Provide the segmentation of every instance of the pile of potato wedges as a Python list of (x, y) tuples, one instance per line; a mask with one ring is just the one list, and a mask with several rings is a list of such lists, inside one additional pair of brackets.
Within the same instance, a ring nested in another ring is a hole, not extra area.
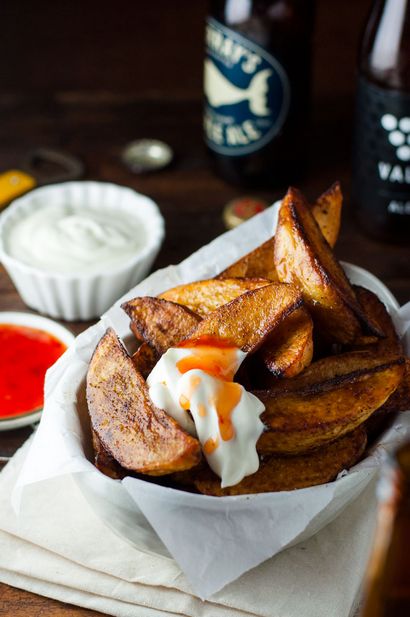
[[(339, 233), (342, 198), (337, 182), (311, 205), (298, 190), (290, 188), (282, 202), (275, 236), (213, 278), (165, 290), (157, 297), (136, 297), (121, 306), (130, 318), (130, 327), (140, 347), (131, 357), (113, 330), (109, 329), (98, 344), (91, 360), (87, 376), (87, 398), (97, 468), (114, 479), (132, 475), (167, 485), (216, 496), (290, 490), (329, 482), (363, 457), (367, 445), (378, 437), (396, 413), (410, 408), (410, 360), (406, 358), (388, 312), (380, 300), (369, 290), (351, 285), (332, 251)], [(257, 444), (260, 461), (259, 470), (234, 486), (222, 489), (218, 478), (207, 465), (198, 440), (186, 432), (165, 411), (154, 406), (149, 397), (146, 378), (163, 353), (185, 341), (203, 337), (222, 340), (240, 348), (248, 354), (235, 379), (256, 395), (266, 406), (262, 418), (265, 428)]]

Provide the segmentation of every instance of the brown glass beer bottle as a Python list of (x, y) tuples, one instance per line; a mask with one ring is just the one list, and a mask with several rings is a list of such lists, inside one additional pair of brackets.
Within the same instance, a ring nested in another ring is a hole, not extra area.
[(409, 617), (410, 613), (410, 442), (400, 448), (384, 469), (379, 486), (379, 509), (374, 544), (368, 567), (363, 610), (360, 617)]
[(372, 236), (394, 242), (409, 242), (410, 224), (410, 2), (406, 0), (374, 0), (366, 27), (359, 56), (359, 79), (357, 100), (353, 166), (353, 199), (361, 227)]
[(210, 0), (210, 13), (206, 27), (206, 51), (204, 77), (205, 102), (204, 119), (205, 140), (219, 174), (228, 181), (248, 186), (283, 185), (299, 176), (303, 160), (307, 154), (306, 129), (310, 88), (310, 54), (314, 7), (314, 0)]

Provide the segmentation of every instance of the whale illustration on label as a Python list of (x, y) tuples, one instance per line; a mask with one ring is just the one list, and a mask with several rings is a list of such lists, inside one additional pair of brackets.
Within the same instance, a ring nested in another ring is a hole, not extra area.
[(268, 79), (272, 74), (272, 69), (265, 69), (255, 74), (246, 88), (237, 87), (224, 76), (210, 59), (205, 60), (204, 89), (208, 100), (213, 107), (219, 107), (223, 105), (230, 105), (247, 100), (249, 104), (250, 111), (257, 116), (265, 116), (270, 115), (270, 110), (267, 104), (268, 87)]
[(208, 146), (218, 153), (235, 156), (245, 155), (258, 150), (270, 142), (281, 129), (286, 119), (289, 107), (290, 89), (288, 78), (283, 68), (277, 60), (264, 49), (238, 33), (224, 26), (213, 18), (208, 18), (206, 33), (206, 56), (204, 70), (204, 90), (206, 98), (204, 121), (205, 136)]

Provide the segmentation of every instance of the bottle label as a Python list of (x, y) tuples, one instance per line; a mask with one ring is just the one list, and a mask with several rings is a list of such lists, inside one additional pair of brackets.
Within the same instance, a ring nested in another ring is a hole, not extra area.
[(288, 78), (283, 68), (277, 60), (264, 49), (238, 33), (226, 27), (214, 19), (208, 18), (206, 30), (206, 54), (204, 74), (204, 88), (206, 99), (204, 125), (206, 140), (209, 147), (216, 152), (231, 156), (245, 155), (260, 149), (269, 142), (279, 132), (285, 121), (289, 110), (290, 88)]
[(392, 221), (410, 217), (410, 96), (396, 91), (389, 91), (373, 85), (362, 78), (359, 82), (357, 105), (354, 159), (354, 191), (360, 207), (382, 221)]

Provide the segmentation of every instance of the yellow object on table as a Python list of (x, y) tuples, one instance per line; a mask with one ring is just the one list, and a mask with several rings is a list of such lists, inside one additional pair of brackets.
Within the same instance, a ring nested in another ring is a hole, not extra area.
[(36, 186), (37, 183), (34, 177), (20, 170), (9, 170), (0, 175), (0, 210), (6, 206), (13, 199), (25, 193)]

